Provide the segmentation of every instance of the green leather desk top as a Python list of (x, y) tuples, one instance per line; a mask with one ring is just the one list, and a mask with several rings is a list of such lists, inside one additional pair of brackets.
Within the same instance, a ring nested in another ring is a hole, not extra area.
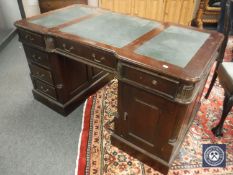
[[(165, 63), (169, 63), (184, 69), (192, 59), (197, 54), (208, 39), (211, 34), (206, 32), (199, 31), (185, 27), (168, 24), (164, 30), (165, 24), (154, 21), (136, 17), (125, 15), (104, 10), (81, 5), (75, 5), (67, 8), (48, 13), (47, 14), (26, 20), (28, 24), (36, 25), (35, 30), (40, 30), (40, 26), (44, 27), (48, 33), (57, 36), (57, 35), (62, 37), (67, 36), (63, 34), (70, 34), (68, 38), (70, 39), (73, 37), (77, 36), (90, 41), (90, 45), (92, 41), (110, 46), (114, 49), (115, 48), (120, 49), (124, 47), (124, 51), (129, 52), (129, 54), (123, 54), (122, 57), (127, 57), (132, 60), (137, 60), (142, 61), (138, 57), (143, 56), (153, 60), (161, 61)], [(140, 42), (131, 48), (127, 46), (137, 40)], [(137, 58), (132, 55), (134, 54), (138, 55)], [(212, 42), (214, 38), (208, 41), (208, 42)], [(28, 25), (30, 28), (35, 26)], [(200, 54), (204, 54), (203, 50)], [(143, 36), (144, 38), (138, 39)], [(152, 30), (153, 32), (149, 34)]]
[(92, 40), (119, 48), (123, 47), (143, 35), (155, 28), (156, 28), (161, 24), (159, 23), (148, 20), (123, 15), (115, 13), (108, 12), (95, 17), (84, 20), (80, 22), (61, 29), (61, 31), (67, 33), (83, 37)]
[(55, 27), (64, 23), (68, 21), (69, 21), (83, 17), (91, 14), (95, 12), (95, 9), (85, 7), (81, 6), (73, 6), (73, 7), (65, 9), (61, 11), (55, 11), (47, 16), (43, 16), (39, 18), (35, 19), (29, 20), (29, 22), (35, 24), (45, 27), (50, 28)]
[(141, 46), (135, 50), (135, 52), (141, 55), (147, 56), (151, 58), (163, 61), (172, 64), (176, 65), (180, 67), (185, 67), (189, 62), (204, 43), (208, 38), (210, 34), (196, 31), (183, 28), (174, 26), (170, 26), (159, 34), (151, 39), (152, 40), (147, 41)]

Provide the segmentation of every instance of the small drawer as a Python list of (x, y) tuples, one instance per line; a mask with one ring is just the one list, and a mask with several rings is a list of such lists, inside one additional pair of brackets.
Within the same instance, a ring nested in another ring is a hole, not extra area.
[(39, 91), (40, 92), (44, 93), (46, 95), (51, 97), (55, 99), (57, 98), (56, 93), (56, 91), (54, 87), (48, 85), (37, 79), (33, 78), (35, 89)]
[(175, 80), (153, 73), (146, 72), (140, 69), (126, 66), (124, 66), (123, 65), (121, 74), (122, 78), (128, 80), (133, 81), (152, 90), (154, 90), (167, 96), (171, 97), (175, 97), (178, 90), (179, 84), (179, 82)]
[(116, 68), (117, 61), (115, 56), (112, 54), (106, 52), (106, 53), (103, 51), (94, 49), (92, 50), (91, 50), (87, 53), (91, 54), (89, 55), (90, 59), (94, 61), (96, 63), (104, 65), (111, 68)]
[(56, 47), (60, 50), (64, 52), (80, 56), (93, 62), (99, 64), (106, 66), (112, 68), (110, 69), (116, 68), (117, 61), (115, 56), (114, 55), (114, 54), (94, 48), (90, 46), (81, 45), (81, 44), (66, 40), (61, 39), (57, 39), (56, 43)]
[(77, 43), (70, 41), (59, 38), (56, 41), (56, 48), (57, 48), (62, 51), (68, 53), (74, 54), (80, 56), (82, 56), (84, 53), (84, 47)]
[(48, 68), (50, 67), (49, 59), (49, 55), (47, 53), (39, 51), (39, 50), (31, 48), (25, 46), (24, 49), (25, 47), (25, 52), (27, 56), (28, 59), (32, 62)]
[(35, 33), (23, 30), (19, 30), (19, 39), (23, 42), (24, 42), (36, 45), (44, 48), (45, 47), (45, 43), (44, 38), (42, 35)]
[(35, 77), (47, 82), (51, 84), (52, 86), (53, 84), (52, 76), (51, 72), (45, 69), (41, 68), (38, 66), (31, 64), (30, 67), (32, 76), (36, 76)]

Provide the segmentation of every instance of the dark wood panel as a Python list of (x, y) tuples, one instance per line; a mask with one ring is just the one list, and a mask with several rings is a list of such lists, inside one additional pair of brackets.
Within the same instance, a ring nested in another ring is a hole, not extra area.
[(53, 10), (68, 6), (74, 4), (87, 4), (87, 0), (39, 0), (39, 4), (41, 13), (43, 13)]
[(88, 66), (84, 64), (77, 62), (73, 60), (67, 59), (63, 57), (61, 58), (63, 59), (62, 66), (63, 72), (65, 77), (64, 78), (66, 88), (67, 92), (67, 96), (70, 97), (74, 95), (75, 94), (77, 94), (78, 90), (82, 89), (87, 82), (88, 84), (89, 79), (88, 74)]
[(45, 69), (40, 67), (33, 64), (31, 64), (30, 67), (32, 76), (33, 76), (50, 84), (53, 85), (53, 80), (51, 72)]
[(54, 99), (58, 98), (57, 97), (55, 88), (35, 78), (33, 78), (34, 86), (35, 89), (44, 94)]
[(168, 144), (172, 134), (172, 130), (170, 129), (174, 127), (176, 116), (176, 105), (172, 102), (170, 102), (161, 97), (143, 91), (133, 86), (128, 85), (124, 83), (119, 82), (119, 90), (118, 92), (121, 97), (119, 112), (120, 117), (122, 122), (117, 124), (123, 125), (123, 135), (127, 140), (159, 157), (164, 160), (169, 161), (171, 154), (172, 150), (172, 146)]
[(45, 105), (64, 116), (66, 116), (69, 114), (81, 104), (82, 104), (89, 95), (92, 94), (105, 85), (113, 78), (111, 74), (105, 74), (103, 75), (102, 75), (97, 79), (89, 84), (83, 91), (67, 101), (66, 103), (62, 103), (56, 100), (37, 90), (33, 89), (32, 91), (35, 99), (36, 99)]
[(40, 34), (24, 30), (18, 30), (19, 38), (19, 40), (26, 43), (31, 44), (42, 47), (44, 48), (45, 46), (44, 36)]
[(90, 67), (91, 69), (92, 80), (93, 79), (99, 78), (97, 77), (104, 72), (104, 71), (98, 68), (93, 67)]
[(117, 63), (117, 59), (112, 53), (99, 49), (95, 48), (79, 43), (61, 38), (55, 38), (54, 41), (55, 39), (56, 46), (55, 46), (58, 50), (67, 54), (72, 54), (82, 57), (82, 58), (92, 62), (92, 63), (104, 66), (109, 68), (112, 69), (116, 68)]
[(48, 68), (50, 67), (50, 63), (48, 53), (40, 51), (37, 49), (33, 49), (35, 48), (28, 47), (24, 45), (25, 52), (27, 57), (29, 61), (30, 62), (36, 64), (37, 64), (43, 67)]
[(62, 103), (64, 103), (76, 95), (88, 85), (89, 81), (88, 66), (82, 63), (69, 59), (65, 58), (67, 57), (52, 54), (51, 57), (51, 67), (53, 72), (55, 84), (56, 87), (58, 92), (59, 100)]
[(134, 67), (128, 66), (122, 66), (121, 74), (121, 78), (128, 80), (133, 81), (143, 86), (146, 86), (152, 89), (160, 92), (166, 95), (173, 97), (175, 97), (178, 90), (179, 82), (179, 81), (169, 78), (165, 76), (149, 72), (145, 70)]

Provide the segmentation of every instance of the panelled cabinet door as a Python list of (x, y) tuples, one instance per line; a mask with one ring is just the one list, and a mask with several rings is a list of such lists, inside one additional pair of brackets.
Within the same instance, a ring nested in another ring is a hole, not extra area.
[(100, 7), (105, 9), (112, 10), (114, 9), (114, 0), (101, 0), (99, 1), (100, 3)]
[(180, 12), (181, 8), (181, 1), (183, 0), (166, 0), (166, 5), (164, 13), (164, 21), (166, 22), (170, 22), (179, 23)]
[(174, 104), (168, 102), (164, 99), (157, 96), (123, 83), (119, 83), (119, 97), (120, 102), (118, 103), (119, 107), (119, 116), (120, 120), (116, 124), (117, 129), (121, 130), (120, 132), (123, 137), (130, 142), (143, 149), (167, 161), (169, 159), (172, 149), (171, 145), (169, 145), (168, 141), (171, 135), (172, 128), (176, 117), (174, 112), (175, 108)]
[[(76, 95), (81, 90), (85, 88), (85, 84), (88, 83), (88, 82), (90, 78), (88, 74), (88, 66), (84, 64), (67, 58), (63, 56), (59, 56), (53, 57), (50, 56), (51, 64), (55, 81), (56, 89), (58, 93), (59, 98), (59, 102), (64, 103)], [(76, 76), (73, 75), (78, 75), (78, 79)]]
[(188, 25), (192, 24), (191, 23), (192, 18), (193, 14), (194, 4), (194, 0), (182, 0), (181, 4), (182, 8), (181, 7), (180, 15), (179, 24)]
[(133, 15), (141, 17), (146, 17), (147, 15), (146, 16), (147, 10), (147, 0), (134, 0), (133, 7)]
[(165, 4), (165, 0), (147, 0), (147, 18), (156, 20), (161, 21), (165, 20), (164, 19), (164, 12)]
[(89, 67), (90, 69), (90, 73), (88, 74), (91, 74), (91, 79), (95, 79), (96, 78), (102, 73), (103, 73), (103, 70), (102, 70), (98, 68), (93, 67)]
[(114, 1), (114, 5), (113, 9), (114, 11), (126, 14), (131, 14), (131, 9), (133, 0), (116, 0)]

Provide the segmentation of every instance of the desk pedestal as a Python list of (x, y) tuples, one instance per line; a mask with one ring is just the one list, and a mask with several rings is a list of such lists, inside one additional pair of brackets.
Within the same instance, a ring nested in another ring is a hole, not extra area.
[(119, 80), (118, 89), (118, 114), (115, 120), (114, 131), (111, 137), (111, 141), (114, 146), (116, 146), (142, 162), (147, 164), (162, 173), (167, 174), (179, 150), (200, 106), (200, 99), (206, 79), (204, 79), (197, 95), (194, 101), (188, 104), (181, 104), (164, 98), (153, 92), (149, 92), (148, 90), (144, 90), (139, 87), (133, 85)]

